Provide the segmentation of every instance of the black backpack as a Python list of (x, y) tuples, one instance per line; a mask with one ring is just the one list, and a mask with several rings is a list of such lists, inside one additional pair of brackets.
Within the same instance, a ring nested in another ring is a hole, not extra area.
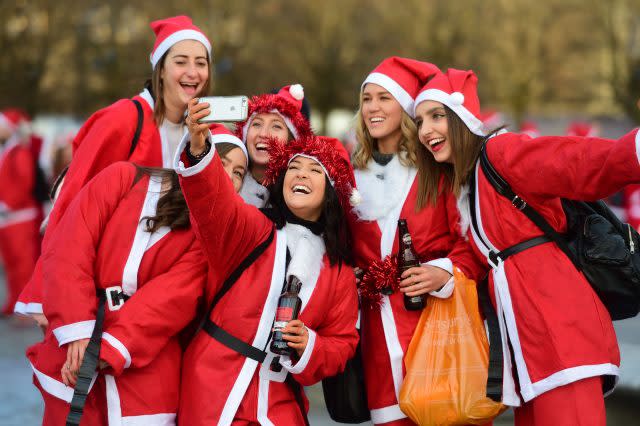
[(504, 261), (509, 256), (542, 243), (553, 241), (585, 276), (609, 312), (612, 320), (620, 320), (637, 316), (640, 310), (640, 236), (633, 227), (620, 221), (603, 201), (589, 202), (565, 199), (561, 200), (567, 220), (567, 234), (560, 235), (542, 216), (513, 191), (509, 184), (496, 171), (486, 155), (486, 142), (480, 154), (480, 165), (487, 179), (498, 193), (506, 198), (544, 232), (544, 236), (525, 241), (497, 253), (491, 252), (490, 259), (497, 257)]

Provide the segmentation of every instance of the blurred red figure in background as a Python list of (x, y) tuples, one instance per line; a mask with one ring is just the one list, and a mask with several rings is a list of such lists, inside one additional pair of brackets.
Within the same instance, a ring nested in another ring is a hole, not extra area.
[(538, 127), (536, 123), (530, 120), (527, 120), (522, 122), (520, 128), (520, 132), (526, 134), (532, 138), (540, 137), (542, 135), (541, 134)]
[(41, 140), (29, 132), (29, 118), (23, 111), (16, 109), (7, 109), (0, 112), (0, 256), (4, 265), (8, 290), (7, 299), (0, 313), (2, 315), (10, 315), (20, 292), (31, 276), (39, 250), (39, 238), (38, 227), (42, 217), (41, 206), (34, 194), (37, 156)]
[(567, 136), (590, 137), (594, 137), (598, 136), (599, 132), (597, 127), (589, 122), (583, 121), (573, 121), (568, 125), (566, 132)]

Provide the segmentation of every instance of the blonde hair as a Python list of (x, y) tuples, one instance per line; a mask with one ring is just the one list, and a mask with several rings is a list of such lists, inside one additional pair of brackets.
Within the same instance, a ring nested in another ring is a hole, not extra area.
[(416, 204), (416, 212), (429, 203), (435, 206), (438, 195), (445, 190), (451, 190), (456, 197), (460, 195), (462, 186), (468, 183), (470, 176), (474, 171), (475, 165), (479, 157), (485, 137), (477, 135), (471, 132), (463, 121), (448, 107), (444, 106), (446, 114), (448, 129), (448, 139), (451, 146), (451, 152), (453, 163), (440, 163), (435, 160), (433, 154), (426, 149), (421, 143), (417, 144), (417, 162), (419, 182)]
[[(358, 143), (353, 154), (352, 163), (355, 169), (366, 169), (369, 162), (372, 159), (374, 150), (377, 144), (377, 140), (372, 137), (367, 129), (366, 124), (362, 115), (362, 102), (363, 94), (361, 90), (360, 96), (359, 107), (355, 118), (356, 122), (356, 138)], [(401, 131), (402, 135), (398, 147), (398, 153), (403, 153), (406, 155), (399, 155), (399, 161), (405, 166), (409, 167), (417, 165), (417, 153), (416, 149), (417, 141), (417, 128), (412, 118), (402, 109)]]
[[(161, 124), (165, 117), (166, 111), (166, 107), (163, 95), (163, 84), (161, 76), (165, 63), (166, 58), (171, 50), (171, 47), (161, 58), (156, 65), (152, 73), (151, 82), (152, 80), (151, 89), (154, 100), (154, 119), (157, 125)], [(208, 78), (200, 92), (195, 97), (207, 96), (212, 80), (212, 73), (213, 69), (209, 54), (207, 51), (208, 73)]]

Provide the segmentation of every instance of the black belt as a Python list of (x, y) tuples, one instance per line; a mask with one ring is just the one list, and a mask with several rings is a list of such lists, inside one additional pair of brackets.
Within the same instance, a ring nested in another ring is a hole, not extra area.
[(264, 362), (267, 353), (235, 337), (221, 328), (209, 319), (207, 319), (203, 325), (202, 329), (213, 338), (224, 345), (248, 358), (258, 361), (260, 363)]

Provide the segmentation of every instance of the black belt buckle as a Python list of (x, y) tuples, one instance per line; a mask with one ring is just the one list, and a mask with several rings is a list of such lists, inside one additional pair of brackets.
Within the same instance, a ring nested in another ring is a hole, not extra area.
[(124, 304), (128, 297), (123, 291), (121, 286), (112, 286), (105, 289), (106, 299), (108, 307), (110, 311), (116, 311), (120, 309)]
[(517, 208), (517, 209), (522, 211), (526, 206), (527, 205), (526, 201), (525, 201), (517, 195), (515, 195), (511, 201), (512, 205)]
[(492, 266), (497, 268), (499, 263), (501, 260), (497, 253), (491, 250), (488, 254), (488, 259)]

